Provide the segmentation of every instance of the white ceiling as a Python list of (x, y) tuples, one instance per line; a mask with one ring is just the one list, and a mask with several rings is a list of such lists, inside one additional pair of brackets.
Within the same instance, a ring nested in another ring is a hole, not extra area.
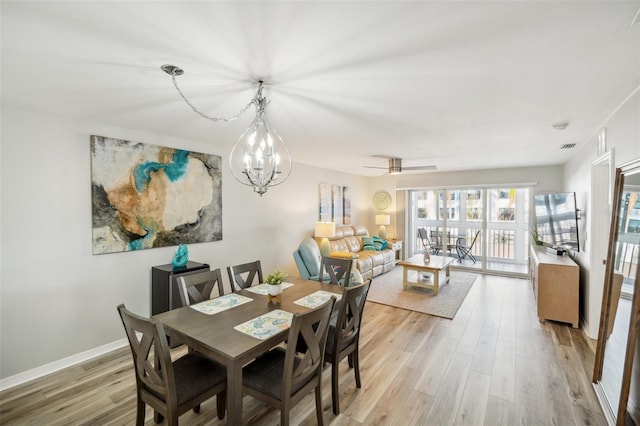
[[(214, 123), (197, 116), (181, 99), (160, 65), (176, 64), (186, 71), (177, 81), (193, 103), (208, 114), (219, 117), (234, 116), (254, 95), (258, 78), (268, 81), (264, 93), (272, 102), (267, 111), (271, 121), (289, 147), (296, 162), (368, 176), (382, 175), (385, 171), (362, 168), (363, 164), (385, 167), (388, 161), (370, 155), (402, 157), (404, 166), (436, 164), (439, 171), (558, 164), (567, 161), (630, 93), (640, 85), (640, 25), (631, 25), (640, 1), (507, 1), (433, 2), (429, 1), (277, 2), (147, 2), (15, 2), (1, 1), (2, 98), (21, 102), (40, 110), (77, 119), (211, 143), (210, 153), (226, 155), (252, 118), (250, 113), (231, 123)], [(563, 121), (571, 123), (565, 131), (552, 130), (551, 124)], [(575, 150), (559, 150), (565, 143), (578, 143)]]

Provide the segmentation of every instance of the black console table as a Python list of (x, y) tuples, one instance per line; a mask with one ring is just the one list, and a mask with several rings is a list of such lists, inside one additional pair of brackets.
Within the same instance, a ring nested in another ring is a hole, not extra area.
[(180, 307), (181, 303), (177, 285), (177, 278), (182, 275), (186, 275), (209, 270), (209, 265), (201, 263), (189, 261), (185, 267), (179, 268), (174, 268), (172, 264), (161, 265), (152, 267), (151, 276), (151, 315), (155, 315), (164, 312)]

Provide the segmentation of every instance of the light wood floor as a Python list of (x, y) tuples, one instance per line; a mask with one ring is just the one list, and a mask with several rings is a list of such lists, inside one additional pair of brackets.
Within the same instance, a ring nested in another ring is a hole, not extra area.
[[(356, 389), (353, 374), (345, 361), (341, 365), (341, 394), (342, 414), (336, 417), (331, 411), (330, 372), (325, 372), (323, 409), (325, 423), (333, 425), (575, 425), (604, 425), (605, 421), (590, 383), (593, 365), (595, 342), (586, 338), (582, 332), (563, 324), (538, 321), (528, 281), (483, 275), (477, 280), (453, 321), (373, 303), (367, 303), (361, 339), (361, 369), (363, 388)], [(135, 422), (135, 384), (128, 346), (96, 359), (0, 393), (0, 424), (60, 425), (75, 424), (97, 425), (102, 424), (129, 425)], [(279, 424), (279, 413), (246, 396), (244, 402), (244, 423), (259, 425)], [(201, 414), (187, 413), (180, 418), (182, 425), (226, 424), (215, 419), (215, 398), (203, 404)], [(315, 404), (312, 394), (292, 410), (292, 424), (315, 425)], [(152, 413), (148, 408), (146, 425), (154, 425)]]

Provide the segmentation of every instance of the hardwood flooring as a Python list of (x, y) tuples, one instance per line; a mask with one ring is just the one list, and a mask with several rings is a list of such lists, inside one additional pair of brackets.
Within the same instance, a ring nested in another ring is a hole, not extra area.
[[(367, 303), (361, 337), (361, 372), (363, 388), (356, 390), (354, 377), (345, 360), (340, 365), (341, 414), (335, 417), (331, 408), (330, 368), (325, 372), (323, 409), (325, 424), (335, 425), (604, 425), (605, 421), (590, 382), (593, 367), (595, 342), (587, 338), (581, 331), (564, 324), (538, 321), (529, 282), (525, 280), (482, 275), (476, 282), (453, 321), (373, 303)], [(135, 422), (135, 382), (129, 348), (126, 347), (95, 359), (0, 393), (0, 423), (8, 425), (129, 425)], [(255, 425), (279, 424), (279, 413), (247, 395), (244, 400), (244, 423)], [(226, 424), (216, 419), (215, 398), (204, 403), (199, 414), (189, 412), (180, 417), (181, 424)], [(314, 395), (309, 395), (291, 412), (292, 424), (315, 425)], [(147, 408), (146, 425), (154, 425), (152, 411)]]

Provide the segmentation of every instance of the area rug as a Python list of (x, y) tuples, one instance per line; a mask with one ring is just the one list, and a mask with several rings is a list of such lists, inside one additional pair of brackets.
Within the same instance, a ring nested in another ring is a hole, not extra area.
[[(460, 271), (451, 271), (450, 282), (444, 285), (440, 285), (438, 295), (434, 296), (432, 290), (424, 288), (410, 286), (404, 291), (402, 284), (402, 266), (397, 266), (391, 271), (373, 278), (372, 284), (367, 297), (368, 301), (387, 305), (445, 318), (453, 319), (472, 286), (478, 275)], [(444, 272), (440, 277), (444, 282)]]

